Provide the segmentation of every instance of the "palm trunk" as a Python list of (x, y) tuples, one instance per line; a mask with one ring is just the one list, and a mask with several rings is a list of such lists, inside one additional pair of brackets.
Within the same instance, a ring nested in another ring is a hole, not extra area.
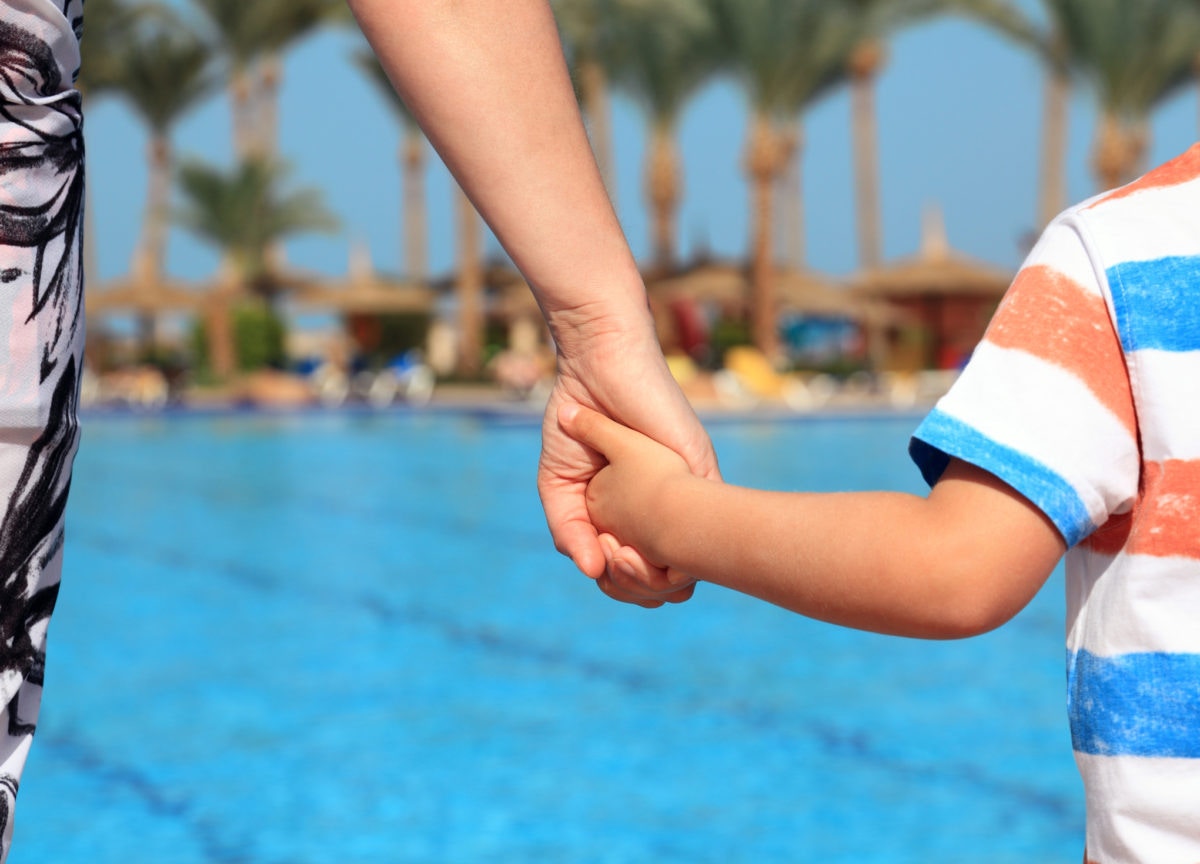
[(1045, 227), (1067, 204), (1065, 166), (1069, 80), (1065, 74), (1057, 70), (1050, 70), (1046, 78), (1042, 136), (1041, 177), (1039, 196), (1039, 227)]
[(653, 235), (654, 267), (664, 273), (674, 266), (676, 258), (676, 216), (680, 195), (680, 181), (679, 158), (672, 130), (668, 124), (655, 123), (652, 130), (645, 180), (647, 197), (653, 214)]
[(584, 109), (587, 119), (592, 147), (601, 176), (611, 201), (616, 205), (611, 122), (607, 80), (602, 66), (594, 60), (581, 61), (579, 68)]
[(238, 159), (244, 161), (256, 153), (256, 147), (253, 109), (252, 86), (246, 69), (236, 65), (229, 73), (229, 89), (231, 105), (234, 150)]
[[(282, 69), (279, 56), (271, 52), (258, 63), (257, 86), (251, 100), (252, 106), (247, 120), (248, 126), (246, 133), (251, 144), (251, 153), (258, 158), (273, 159), (278, 155), (279, 123), (279, 97)], [(281, 241), (273, 241), (264, 251), (264, 264), (268, 273), (279, 273), (286, 268), (286, 249)]]
[(425, 170), (425, 160), (424, 143), (419, 127), (405, 123), (404, 136), (401, 146), (401, 157), (403, 176), (403, 203), (405, 264), (409, 278), (422, 282), (427, 276), (427, 229), (424, 174)]
[(458, 271), (456, 289), (458, 302), (459, 340), (459, 371), (463, 376), (472, 377), (478, 374), (482, 365), (483, 331), (483, 278), (481, 254), (481, 231), (479, 217), (472, 203), (460, 188), (457, 193), (458, 227)]
[(1130, 182), (1148, 171), (1147, 159), (1149, 152), (1151, 131), (1148, 122), (1144, 119), (1140, 119), (1126, 129), (1127, 168), (1125, 177), (1123, 182)]
[(163, 280), (171, 173), (171, 149), (169, 139), (164, 135), (155, 133), (151, 138), (148, 148), (149, 170), (144, 220), (141, 239), (133, 269), (136, 280), (158, 287)]
[(795, 270), (803, 269), (806, 261), (805, 229), (803, 207), (803, 195), (802, 158), (804, 135), (802, 121), (797, 117), (782, 134), (779, 145), (781, 168), (778, 181), (779, 215), (776, 221), (778, 229), (776, 240), (785, 265)]
[(278, 153), (279, 130), (279, 103), (282, 68), (279, 56), (273, 52), (262, 59), (259, 65), (259, 84), (255, 100), (256, 106), (253, 135), (255, 150), (258, 154), (271, 157)]
[[(160, 289), (163, 281), (171, 170), (171, 149), (169, 139), (163, 134), (154, 132), (148, 146), (149, 170), (145, 211), (141, 237), (132, 269), (135, 283)], [(156, 341), (156, 319), (152, 312), (143, 312), (139, 317), (139, 337), (143, 351), (151, 351)]]
[(1135, 149), (1130, 135), (1117, 116), (1107, 109), (1102, 113), (1093, 150), (1092, 163), (1093, 170), (1102, 191), (1113, 189), (1123, 184), (1133, 174), (1136, 157)]
[(861, 44), (851, 59), (851, 92), (853, 149), (855, 165), (855, 186), (860, 266), (865, 269), (878, 267), (882, 261), (882, 242), (877, 120), (875, 102), (875, 82), (884, 60), (883, 46), (874, 40)]
[(237, 363), (237, 353), (234, 339), (232, 315), (233, 298), (237, 295), (238, 276), (236, 266), (227, 258), (222, 264), (216, 288), (206, 300), (204, 310), (210, 370), (216, 379), (224, 380), (235, 374)]
[(751, 265), (750, 329), (753, 342), (767, 357), (775, 360), (779, 347), (775, 309), (775, 272), (772, 243), (773, 217), (773, 191), (779, 167), (777, 135), (768, 116), (757, 111), (752, 120), (746, 156), (746, 168), (751, 184), (752, 244)]

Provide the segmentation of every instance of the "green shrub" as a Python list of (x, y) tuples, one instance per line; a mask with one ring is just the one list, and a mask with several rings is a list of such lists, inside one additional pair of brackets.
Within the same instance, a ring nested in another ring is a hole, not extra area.
[(281, 317), (265, 303), (243, 304), (233, 311), (234, 342), (237, 359), (237, 368), (241, 371), (252, 371), (267, 367), (282, 368), (286, 363), (285, 340), (285, 326)]

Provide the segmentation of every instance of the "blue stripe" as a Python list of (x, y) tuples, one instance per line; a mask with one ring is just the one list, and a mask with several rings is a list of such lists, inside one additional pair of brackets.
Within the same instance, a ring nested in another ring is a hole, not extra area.
[(1094, 755), (1191, 758), (1200, 758), (1200, 654), (1140, 653), (1101, 657), (1082, 650), (1068, 655), (1068, 706), (1073, 744), (1076, 751)]
[(1029, 456), (986, 437), (975, 428), (935, 408), (919, 426), (910, 442), (909, 452), (930, 487), (940, 478), (952, 456), (988, 471), (1006, 483), (1030, 501), (1050, 519), (1070, 546), (1077, 544), (1095, 529), (1085, 505), (1073, 486), (1044, 464)]
[(1126, 352), (1149, 348), (1171, 351), (1188, 351), (1200, 349), (1200, 256), (1179, 256), (1148, 261), (1126, 262), (1108, 268), (1106, 273), (1113, 296), (1118, 330), (1122, 345)]

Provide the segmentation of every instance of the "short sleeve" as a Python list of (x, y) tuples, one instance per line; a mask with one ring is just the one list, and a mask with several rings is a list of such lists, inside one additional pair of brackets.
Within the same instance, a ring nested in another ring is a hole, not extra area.
[(936, 483), (952, 457), (971, 463), (998, 477), (1044, 512), (1071, 546), (1078, 543), (1114, 514), (1129, 511), (1137, 495), (1139, 469), (1136, 418), (1126, 363), (1109, 309), (1103, 271), (1097, 271), (1069, 211), (1049, 226), (1014, 280), (961, 376), (914, 433), (909, 451), (929, 485)]

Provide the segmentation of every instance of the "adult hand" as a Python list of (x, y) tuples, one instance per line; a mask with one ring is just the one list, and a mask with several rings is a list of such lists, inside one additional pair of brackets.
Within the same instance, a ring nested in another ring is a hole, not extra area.
[(585, 497), (587, 483), (606, 464), (601, 456), (567, 435), (558, 421), (559, 410), (572, 402), (597, 411), (656, 440), (680, 455), (695, 475), (719, 480), (717, 462), (709, 438), (669, 371), (656, 340), (636, 327), (574, 338), (578, 352), (560, 347), (558, 374), (543, 421), (543, 444), (537, 486), (557, 550), (570, 557), (583, 573), (596, 580), (602, 591), (615, 599), (648, 607), (687, 600), (694, 590), (694, 581), (688, 575), (654, 566), (630, 547), (621, 547), (616, 538), (598, 532), (588, 513)]

